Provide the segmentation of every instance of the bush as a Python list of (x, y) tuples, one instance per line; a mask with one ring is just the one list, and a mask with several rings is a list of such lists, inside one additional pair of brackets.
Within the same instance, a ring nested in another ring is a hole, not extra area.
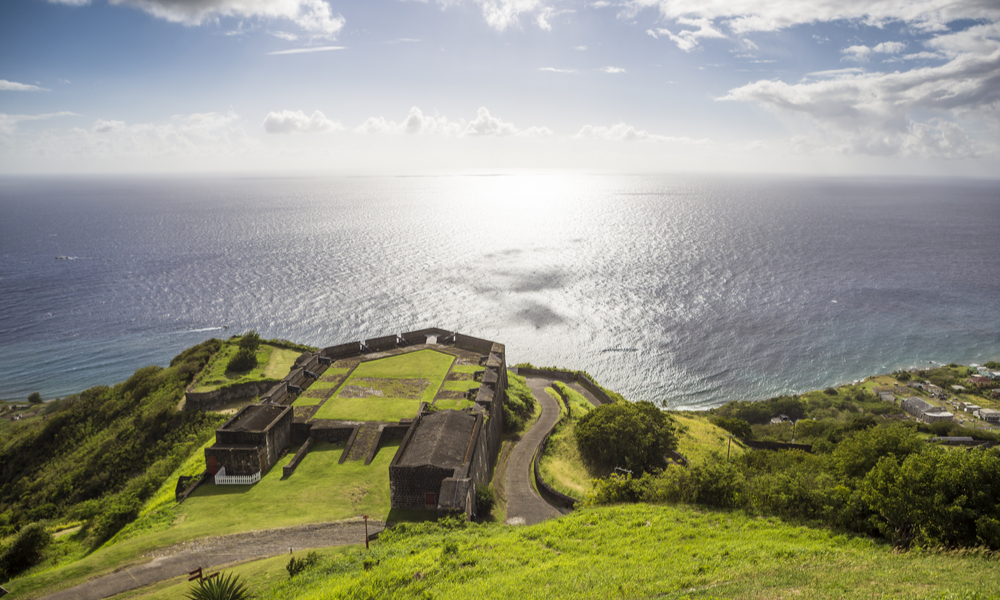
[(238, 344), (241, 349), (245, 349), (254, 354), (259, 348), (261, 344), (261, 336), (254, 330), (250, 330), (241, 337)]
[(476, 502), (480, 518), (491, 514), (495, 505), (496, 500), (494, 491), (492, 486), (476, 486)]
[(239, 575), (228, 574), (199, 580), (196, 586), (188, 592), (187, 598), (191, 600), (243, 600), (249, 597), (245, 582), (239, 581)]
[(750, 424), (744, 420), (736, 418), (714, 417), (709, 419), (711, 423), (729, 432), (738, 437), (746, 439), (752, 438), (753, 434)]
[(827, 387), (827, 388), (823, 390), (823, 393), (828, 395), (835, 396), (839, 393), (837, 391), (835, 388), (831, 387)]
[(311, 550), (304, 558), (297, 559), (293, 556), (286, 567), (289, 573), (289, 577), (292, 578), (315, 564), (319, 561), (319, 557), (317, 553)]
[(253, 370), (257, 365), (257, 361), (256, 354), (246, 348), (241, 347), (227, 365), (227, 371), (242, 372)]
[(27, 399), (29, 403), (34, 404), (41, 404), (43, 401), (43, 399), (39, 392), (36, 391), (30, 394)]
[(22, 528), (13, 542), (0, 555), (0, 580), (5, 580), (25, 570), (41, 561), (44, 549), (52, 542), (52, 536), (41, 523), (32, 523)]
[(646, 401), (633, 403), (623, 402), (600, 405), (581, 417), (576, 426), (575, 433), (578, 448), (584, 459), (609, 469), (619, 467), (640, 473), (666, 468), (666, 452), (674, 448), (677, 442), (674, 426), (669, 416), (651, 403)]

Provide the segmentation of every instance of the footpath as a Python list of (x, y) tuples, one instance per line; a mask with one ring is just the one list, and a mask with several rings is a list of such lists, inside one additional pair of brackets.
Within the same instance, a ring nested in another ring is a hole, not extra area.
[(531, 525), (562, 515), (560, 511), (542, 499), (532, 485), (533, 472), (532, 461), (535, 453), (545, 436), (558, 420), (560, 412), (556, 402), (544, 389), (551, 384), (551, 380), (531, 377), (525, 381), (542, 410), (540, 416), (532, 428), (521, 439), (512, 451), (507, 468), (505, 487), (507, 499), (506, 525)]

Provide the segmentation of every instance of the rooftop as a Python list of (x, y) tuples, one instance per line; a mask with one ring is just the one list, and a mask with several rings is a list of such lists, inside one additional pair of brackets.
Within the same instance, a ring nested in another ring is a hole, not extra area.
[(441, 467), (459, 467), (463, 465), (469, 447), (477, 417), (464, 412), (452, 410), (443, 410), (425, 415), (417, 425), (411, 438), (397, 464), (401, 466), (418, 466), (430, 464)]

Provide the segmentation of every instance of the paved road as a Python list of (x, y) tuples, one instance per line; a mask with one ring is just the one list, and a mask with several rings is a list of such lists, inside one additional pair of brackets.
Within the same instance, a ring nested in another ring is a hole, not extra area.
[[(45, 600), (99, 600), (130, 590), (189, 573), (199, 567), (204, 569), (206, 575), (211, 573), (210, 567), (285, 554), (291, 549), (297, 550), (362, 543), (366, 537), (363, 520), (334, 523), (325, 523), (200, 539), (157, 550), (151, 553), (153, 561), (132, 566), (42, 598)], [(384, 529), (384, 523), (369, 520), (368, 533), (375, 533)]]
[(559, 417), (559, 409), (555, 400), (545, 392), (545, 387), (551, 384), (551, 380), (536, 378), (527, 378), (527, 385), (542, 408), (541, 415), (532, 428), (521, 439), (512, 451), (507, 468), (505, 486), (507, 502), (506, 524), (522, 524), (529, 525), (560, 516), (561, 512), (543, 500), (534, 489), (532, 485), (533, 472), (531, 468), (534, 454), (545, 435), (557, 421)]

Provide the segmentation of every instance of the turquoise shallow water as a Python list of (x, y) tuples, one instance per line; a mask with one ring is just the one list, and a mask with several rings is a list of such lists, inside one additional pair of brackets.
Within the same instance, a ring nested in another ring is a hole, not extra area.
[(49, 398), (124, 379), (140, 366), (166, 363), (179, 351), (210, 336), (225, 337), (253, 327), (263, 334), (322, 346), (428, 326), (440, 326), (507, 343), (509, 361), (582, 368), (632, 399), (660, 400), (678, 408), (706, 408), (732, 399), (757, 399), (849, 381), (871, 373), (933, 362), (979, 362), (1000, 358), (1000, 183), (963, 180), (865, 180), (553, 175), (479, 177), (280, 179), (0, 179), (0, 398), (22, 398), (36, 389)]

